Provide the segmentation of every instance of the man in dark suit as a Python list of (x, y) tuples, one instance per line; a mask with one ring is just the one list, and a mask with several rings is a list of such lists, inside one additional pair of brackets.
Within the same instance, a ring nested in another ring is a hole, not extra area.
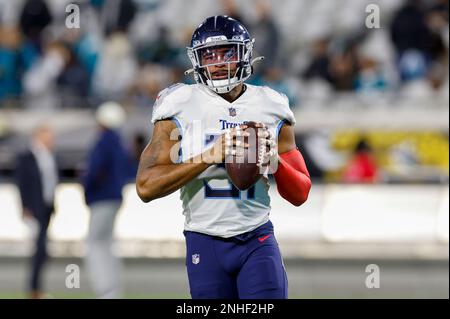
[(46, 126), (40, 126), (34, 132), (28, 150), (18, 156), (16, 174), (18, 187), (20, 192), (22, 207), (22, 212), (24, 221), (34, 220), (38, 226), (38, 232), (35, 241), (35, 250), (31, 264), (31, 275), (29, 285), (29, 297), (36, 299), (43, 297), (43, 293), (41, 281), (41, 275), (43, 266), (47, 258), (47, 231), (54, 208), (54, 196), (55, 190), (58, 180), (58, 173), (55, 159), (52, 152), (54, 144), (53, 134), (50, 128)]

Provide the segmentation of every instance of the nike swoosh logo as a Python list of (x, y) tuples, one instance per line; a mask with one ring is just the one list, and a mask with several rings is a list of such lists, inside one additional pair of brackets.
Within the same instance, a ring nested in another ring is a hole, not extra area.
[(261, 242), (263, 242), (270, 237), (270, 234), (262, 237), (260, 237), (258, 238), (259, 242), (263, 243)]

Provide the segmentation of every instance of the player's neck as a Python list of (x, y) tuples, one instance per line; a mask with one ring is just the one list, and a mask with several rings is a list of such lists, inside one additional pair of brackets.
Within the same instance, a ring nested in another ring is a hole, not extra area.
[(244, 83), (241, 83), (238, 85), (229, 92), (228, 93), (220, 94), (219, 95), (230, 103), (231, 103), (241, 96), (244, 92), (245, 92), (246, 88)]

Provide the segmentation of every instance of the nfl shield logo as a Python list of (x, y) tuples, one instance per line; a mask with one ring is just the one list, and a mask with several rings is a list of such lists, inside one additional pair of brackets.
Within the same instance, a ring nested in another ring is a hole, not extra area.
[(232, 117), (236, 116), (236, 109), (232, 107), (230, 107), (229, 110), (229, 115)]
[(200, 255), (198, 254), (193, 254), (192, 257), (192, 263), (195, 264), (199, 264), (200, 260)]

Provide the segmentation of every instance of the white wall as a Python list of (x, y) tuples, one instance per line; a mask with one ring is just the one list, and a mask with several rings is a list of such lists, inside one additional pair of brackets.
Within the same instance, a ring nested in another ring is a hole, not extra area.
[[(291, 205), (278, 195), (275, 187), (271, 187), (272, 209), (271, 218), (274, 224), (278, 239), (285, 241), (331, 242), (338, 243), (358, 242), (401, 243), (407, 242), (416, 243), (449, 243), (449, 187), (433, 185), (375, 185), (371, 186), (345, 185), (313, 185), (308, 202), (298, 208)], [(124, 189), (125, 200), (116, 224), (117, 237), (123, 241), (134, 240), (182, 240), (183, 217), (178, 192), (147, 204), (141, 202), (137, 196), (133, 184)], [(56, 202), (57, 212), (49, 230), (50, 238), (56, 241), (80, 241), (86, 236), (89, 214), (83, 202), (82, 191), (78, 184), (63, 184), (58, 188)], [(29, 229), (21, 220), (19, 196), (15, 185), (0, 184), (0, 242), (26, 240), (30, 234)]]

